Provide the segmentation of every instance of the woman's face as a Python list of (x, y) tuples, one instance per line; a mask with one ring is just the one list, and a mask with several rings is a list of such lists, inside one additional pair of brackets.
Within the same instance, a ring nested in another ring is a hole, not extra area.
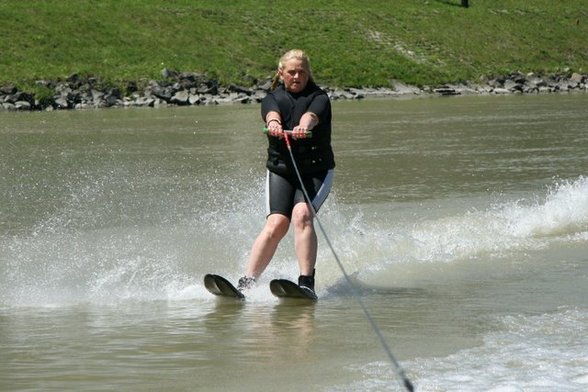
[(310, 78), (309, 72), (303, 60), (297, 59), (290, 59), (283, 64), (283, 68), (279, 70), (280, 76), (284, 83), (286, 90), (293, 93), (298, 93), (304, 90)]

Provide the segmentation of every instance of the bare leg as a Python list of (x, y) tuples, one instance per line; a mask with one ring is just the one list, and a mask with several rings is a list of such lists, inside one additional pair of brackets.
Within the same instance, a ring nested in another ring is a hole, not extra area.
[(294, 206), (292, 216), (295, 238), (295, 251), (299, 262), (300, 275), (312, 276), (316, 262), (318, 245), (316, 233), (314, 227), (312, 214), (307, 203), (299, 203)]
[(274, 255), (278, 245), (281, 240), (287, 233), (290, 222), (286, 216), (279, 214), (271, 214), (267, 219), (263, 229), (256, 239), (253, 245), (246, 270), (246, 276), (257, 279), (263, 272), (266, 268)]

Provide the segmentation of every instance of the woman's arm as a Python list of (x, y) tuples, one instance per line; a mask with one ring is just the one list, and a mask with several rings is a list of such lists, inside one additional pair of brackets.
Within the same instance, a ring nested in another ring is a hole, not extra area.
[(293, 128), (293, 138), (303, 138), (307, 137), (307, 132), (311, 130), (319, 123), (319, 119), (317, 115), (312, 112), (305, 112), (302, 116), (298, 125)]
[(283, 130), (281, 116), (279, 112), (273, 111), (269, 111), (265, 118), (266, 125), (269, 135), (279, 137), (283, 137)]

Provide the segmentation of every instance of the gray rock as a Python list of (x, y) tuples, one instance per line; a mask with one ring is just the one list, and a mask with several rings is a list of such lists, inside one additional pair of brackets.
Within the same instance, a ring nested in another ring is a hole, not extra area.
[(154, 105), (156, 100), (154, 98), (148, 97), (139, 97), (134, 101), (134, 105), (142, 107), (153, 107)]
[(522, 91), (523, 89), (523, 84), (516, 80), (510, 79), (506, 79), (503, 85), (503, 88), (508, 90), (512, 92), (518, 91)]
[(112, 94), (109, 94), (104, 97), (104, 101), (107, 107), (109, 107), (114, 106), (118, 104), (120, 100), (116, 95)]
[(209, 82), (211, 83), (201, 83), (197, 88), (196, 92), (199, 94), (207, 94), (216, 95), (219, 93), (218, 84), (213, 82)]
[(7, 85), (3, 86), (0, 86), (0, 93), (4, 95), (10, 95), (14, 94), (19, 90), (13, 85)]
[(56, 106), (60, 109), (66, 109), (69, 107), (67, 98), (63, 96), (58, 96), (54, 101)]
[(18, 101), (14, 103), (16, 110), (30, 110), (32, 106), (28, 101)]
[(185, 105), (189, 104), (189, 100), (190, 96), (188, 91), (184, 90), (179, 90), (181, 91), (176, 92), (170, 100), (170, 104), (171, 103), (179, 105)]
[(401, 95), (418, 95), (422, 92), (417, 87), (408, 85), (398, 80), (393, 80), (392, 83), (394, 92), (395, 92)]
[(191, 93), (188, 98), (188, 103), (191, 105), (199, 105), (202, 101), (200, 96), (196, 94), (193, 94)]
[(547, 86), (547, 85), (546, 81), (542, 78), (538, 77), (533, 74), (532, 76), (528, 76), (527, 80), (527, 84), (533, 87), (543, 87)]
[(585, 82), (584, 81), (586, 80), (586, 76), (583, 75), (578, 73), (573, 73), (570, 78), (570, 80), (571, 82), (580, 84)]
[(567, 92), (569, 91), (571, 86), (570, 86), (568, 81), (561, 81), (553, 86), (555, 91), (563, 92)]
[(445, 96), (459, 95), (460, 93), (454, 88), (450, 86), (442, 86), (440, 87), (433, 90), (433, 91), (438, 94)]
[(97, 101), (102, 100), (105, 94), (103, 91), (99, 91), (95, 89), (91, 89), (91, 92), (92, 100)]
[(243, 87), (232, 84), (228, 86), (228, 90), (229, 92), (233, 92), (245, 94), (249, 96), (253, 94), (253, 90), (249, 88)]
[(505, 79), (499, 78), (495, 78), (497, 79), (492, 79), (487, 82), (488, 86), (489, 86), (495, 89), (498, 88), (502, 88), (504, 84)]
[(174, 71), (167, 68), (163, 68), (160, 73), (163, 78), (173, 78), (177, 76), (177, 73)]
[(171, 100), (172, 96), (172, 91), (171, 89), (167, 87), (155, 86), (156, 87), (152, 87), (150, 91), (152, 95), (165, 101), (168, 102)]

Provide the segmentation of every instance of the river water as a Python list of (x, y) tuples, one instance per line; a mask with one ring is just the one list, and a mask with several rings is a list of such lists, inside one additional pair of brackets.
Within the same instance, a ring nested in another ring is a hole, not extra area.
[[(298, 391), (403, 391), (393, 368), (321, 235), (317, 276), (318, 302), (314, 305), (279, 303), (266, 286), (271, 278), (298, 276), (291, 237), (285, 239), (269, 268), (245, 302), (219, 301), (206, 292), (201, 281), (206, 272), (220, 273), (235, 281), (242, 273), (252, 241), (263, 224), (264, 141), (257, 105), (236, 106), (22, 113), (0, 113), (0, 391)], [(338, 165), (333, 192), (319, 215), (325, 231), (379, 329), (417, 391), (586, 391), (588, 380), (588, 95), (435, 98), (334, 103), (334, 146)]]

